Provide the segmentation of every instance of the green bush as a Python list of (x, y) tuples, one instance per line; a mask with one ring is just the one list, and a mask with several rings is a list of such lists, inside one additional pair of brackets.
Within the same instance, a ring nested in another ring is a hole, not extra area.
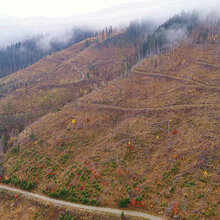
[(119, 201), (118, 206), (121, 208), (127, 207), (130, 202), (130, 198), (124, 198), (123, 200), (122, 196)]
[(140, 183), (137, 181), (135, 181), (133, 185), (133, 187), (135, 187)]
[(89, 203), (89, 199), (87, 197), (83, 197), (81, 200), (82, 203), (84, 204), (88, 204)]
[(12, 176), (14, 177), (7, 179), (9, 180), (2, 180), (2, 182), (7, 184), (10, 183), (11, 183), (16, 186), (19, 186), (21, 189), (30, 190), (34, 189), (36, 187), (36, 183), (32, 181), (21, 180), (16, 176)]
[(66, 154), (62, 156), (61, 156), (58, 161), (60, 163), (65, 164), (67, 161), (69, 157), (70, 156)]
[(64, 218), (64, 220), (74, 220), (75, 218), (71, 216), (72, 215), (68, 212), (70, 211), (66, 211)]
[(58, 216), (57, 220), (74, 220), (75, 218), (71, 215), (69, 211), (66, 211), (66, 212), (64, 216), (60, 215)]
[(35, 141), (36, 139), (36, 137), (34, 133), (31, 133), (29, 136), (29, 137), (31, 141)]
[(57, 219), (58, 220), (62, 220), (62, 215), (59, 215)]
[(78, 198), (74, 195), (71, 195), (70, 200), (72, 202), (78, 202)]
[(11, 149), (12, 153), (16, 153), (20, 151), (20, 144), (16, 145), (15, 146), (15, 147)]
[(50, 196), (54, 198), (56, 198), (66, 200), (66, 199), (69, 194), (68, 190), (64, 189), (59, 189), (61, 190), (55, 190), (54, 192), (50, 192), (49, 195)]
[(97, 205), (97, 203), (96, 199), (92, 199), (91, 201), (91, 205), (93, 205), (93, 206)]

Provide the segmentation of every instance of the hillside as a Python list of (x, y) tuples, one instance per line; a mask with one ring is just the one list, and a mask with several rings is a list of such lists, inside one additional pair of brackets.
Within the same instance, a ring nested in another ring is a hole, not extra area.
[[(57, 198), (85, 204), (116, 207), (122, 207), (149, 212), (168, 218), (178, 215), (183, 219), (218, 219), (219, 209), (220, 104), (220, 89), (219, 42), (210, 42), (206, 44), (199, 44), (183, 43), (172, 51), (159, 56), (152, 56), (143, 60), (133, 67), (129, 75), (121, 78), (116, 78), (122, 62), (128, 55), (133, 56), (135, 52), (133, 48), (129, 49), (104, 45), (98, 46), (93, 44), (85, 49), (83, 42), (75, 45), (64, 51), (45, 58), (27, 69), (0, 81), (2, 86), (3, 96), (0, 101), (2, 106), (13, 105), (11, 116), (19, 114), (26, 115), (30, 112), (34, 113), (32, 121), (38, 117), (43, 116), (25, 128), (18, 136), (10, 139), (12, 149), (8, 151), (3, 160), (4, 174), (2, 182), (7, 183)], [(88, 79), (83, 79), (89, 70)], [(16, 103), (17, 99), (23, 100), (20, 104)], [(3, 107), (2, 116), (6, 113)], [(20, 78), (25, 75), (25, 80)]]
[(0, 80), (0, 116), (1, 132), (5, 132), (18, 129), (19, 132), (29, 123), (49, 112), (56, 111), (66, 104), (79, 98), (100, 86), (106, 81), (114, 79), (118, 75), (122, 65), (129, 62), (133, 62), (133, 58), (135, 53), (135, 48), (131, 47), (120, 47), (114, 43), (115, 40), (119, 41), (123, 38), (123, 34), (118, 33), (114, 33), (112, 37), (104, 41), (95, 42), (94, 39), (88, 39), (74, 45), (60, 52), (53, 53), (51, 56), (47, 56), (39, 61), (23, 70), (19, 71)]

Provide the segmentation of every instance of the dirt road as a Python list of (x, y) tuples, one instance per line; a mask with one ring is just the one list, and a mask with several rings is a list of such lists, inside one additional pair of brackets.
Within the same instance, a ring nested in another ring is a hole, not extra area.
[(21, 194), (30, 198), (41, 200), (43, 200), (54, 204), (57, 205), (65, 206), (79, 209), (83, 209), (88, 211), (99, 212), (103, 212), (115, 214), (120, 216), (123, 210), (125, 216), (128, 215), (135, 217), (141, 217), (152, 220), (162, 220), (163, 218), (140, 212), (125, 210), (116, 209), (110, 208), (104, 208), (100, 207), (90, 206), (79, 204), (68, 202), (50, 198), (45, 196), (29, 192), (25, 191), (15, 188), (3, 185), (0, 185), (0, 189), (1, 189), (17, 193)]

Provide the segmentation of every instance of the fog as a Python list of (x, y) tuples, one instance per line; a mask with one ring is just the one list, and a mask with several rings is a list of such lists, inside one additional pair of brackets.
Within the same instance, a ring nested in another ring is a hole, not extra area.
[[(184, 10), (188, 12), (195, 10), (199, 11), (201, 16), (205, 16), (210, 13), (213, 12), (217, 13), (216, 9), (220, 8), (220, 0), (149, 0), (145, 2), (131, 2), (118, 5), (99, 11), (87, 14), (64, 18), (46, 18), (42, 17), (24, 18), (23, 19), (10, 16), (0, 15), (0, 48), (4, 47), (13, 43), (27, 39), (37, 35), (43, 35), (45, 36), (40, 43), (39, 46), (44, 47), (48, 47), (51, 40), (64, 41), (69, 39), (72, 27), (92, 28), (96, 30), (101, 30), (101, 29), (111, 25), (117, 28), (128, 25), (129, 22), (133, 20), (140, 20), (145, 19), (154, 21), (156, 24), (160, 24), (173, 15), (179, 13)], [(182, 35), (181, 29), (179, 32), (174, 34)], [(174, 35), (171, 31), (170, 36)]]

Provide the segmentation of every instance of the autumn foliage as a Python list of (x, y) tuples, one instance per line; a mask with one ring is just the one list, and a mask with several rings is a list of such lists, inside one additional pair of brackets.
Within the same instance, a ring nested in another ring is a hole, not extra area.
[(174, 135), (176, 135), (178, 132), (175, 127), (172, 133)]
[(176, 201), (173, 205), (173, 212), (176, 216), (177, 212), (177, 208), (178, 209)]

